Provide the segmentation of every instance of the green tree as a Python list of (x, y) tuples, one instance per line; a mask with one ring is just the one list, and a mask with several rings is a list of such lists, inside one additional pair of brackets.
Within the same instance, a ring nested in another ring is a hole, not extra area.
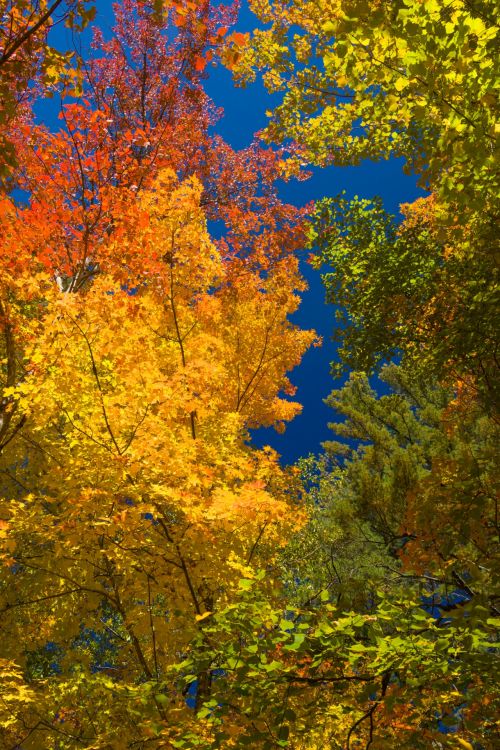
[(399, 351), (409, 358), (408, 365), (435, 374), (481, 398), (487, 409), (498, 409), (498, 327), (495, 314), (498, 297), (498, 122), (496, 52), (498, 31), (493, 0), (456, 0), (448, 4), (432, 0), (322, 0), (278, 2), (255, 0), (250, 5), (267, 27), (256, 30), (235, 61), (228, 48), (227, 59), (240, 83), (249, 83), (260, 69), (269, 90), (283, 92), (281, 103), (272, 112), (264, 137), (271, 141), (295, 140), (300, 151), (296, 159), (318, 165), (358, 164), (363, 159), (402, 157), (431, 196), (406, 209), (405, 221), (399, 228), (378, 202), (356, 201), (349, 205), (344, 198), (319, 203), (312, 239), (320, 248), (319, 262), (332, 266), (325, 278), (329, 300), (340, 307), (338, 334), (342, 339), (341, 355), (346, 366), (364, 370)]
[(273, 140), (293, 139), (302, 145), (309, 160), (315, 164), (353, 164), (364, 158), (404, 157), (426, 186), (431, 185), (447, 204), (455, 204), (462, 217), (486, 208), (496, 195), (497, 177), (495, 154), (497, 124), (495, 51), (498, 38), (495, 0), (456, 0), (448, 4), (433, 0), (292, 0), (276, 2), (272, 0), (251, 0), (250, 5), (267, 27), (255, 31), (249, 45), (233, 66), (239, 80), (245, 83), (254, 78), (256, 69), (264, 70), (264, 80), (271, 91), (284, 91), (282, 102), (273, 112), (265, 136)]
[(425, 372), (428, 377), (438, 377), (450, 387), (465, 387), (480, 398), (486, 410), (498, 410), (498, 326), (496, 312), (499, 300), (498, 265), (495, 253), (495, 224), (486, 217), (476, 217), (467, 230), (467, 236), (458, 248), (447, 245), (448, 237), (441, 234), (433, 196), (403, 207), (405, 220), (400, 224), (384, 210), (380, 200), (355, 199), (349, 202), (343, 195), (333, 199), (325, 199), (317, 204), (311, 242), (319, 250), (314, 264), (324, 269), (323, 280), (329, 302), (336, 305), (334, 337), (339, 343), (339, 362), (331, 365), (337, 374), (350, 368), (372, 371), (384, 361), (401, 354), (408, 368)]
[[(269, 570), (260, 576), (247, 575), (240, 582), (240, 600), (211, 618), (177, 671), (188, 686), (200, 671), (216, 672), (211, 699), (198, 713), (202, 736), (208, 725), (213, 734), (203, 740), (202, 747), (221, 747), (233, 737), (237, 747), (345, 748), (376, 747), (428, 748), (434, 740), (446, 747), (477, 745), (494, 750), (498, 701), (496, 683), (499, 613), (498, 568), (498, 530), (495, 495), (495, 449), (498, 427), (478, 409), (465, 414), (449, 404), (449, 392), (391, 365), (382, 374), (392, 393), (378, 398), (363, 374), (354, 374), (344, 389), (334, 392), (328, 401), (345, 420), (331, 425), (339, 440), (327, 444), (325, 457), (302, 463), (302, 477), (309, 495), (309, 521), (284, 550), (272, 584)], [(454, 731), (443, 737), (443, 723)]]

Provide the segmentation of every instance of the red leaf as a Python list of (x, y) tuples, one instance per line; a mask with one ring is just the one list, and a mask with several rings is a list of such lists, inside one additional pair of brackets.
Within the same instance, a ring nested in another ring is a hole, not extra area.
[(204, 57), (198, 56), (195, 59), (194, 66), (196, 71), (202, 71), (206, 68), (207, 61)]

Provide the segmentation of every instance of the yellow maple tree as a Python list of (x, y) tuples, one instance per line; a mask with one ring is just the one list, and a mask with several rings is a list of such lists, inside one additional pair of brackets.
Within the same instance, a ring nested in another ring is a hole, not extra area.
[[(60, 731), (68, 733), (65, 747), (84, 740), (88, 747), (129, 747), (127, 743), (163, 728), (171, 710), (188, 711), (183, 697), (161, 683), (165, 673), (213, 611), (228, 604), (243, 569), (250, 572), (255, 561), (269, 566), (288, 529), (301, 523), (302, 513), (290, 497), (289, 480), (271, 449), (255, 450), (248, 443), (248, 427), (282, 424), (296, 414), (301, 407), (279, 391), (293, 393), (286, 375), (316, 336), (289, 323), (288, 316), (297, 306), (296, 290), (302, 286), (295, 260), (276, 260), (264, 273), (255, 266), (233, 272), (210, 239), (200, 202), (201, 186), (195, 177), (179, 183), (173, 173), (165, 170), (139, 198), (129, 199), (130, 191), (113, 189), (115, 231), (103, 242), (96, 279), (77, 293), (64, 292), (41, 273), (35, 297), (40, 310), (23, 341), (23, 326), (16, 324), (23, 376), (5, 387), (2, 393), (23, 420), (2, 452), (2, 570), (1, 599), (3, 646), (18, 667), (31, 672), (35, 701), (4, 704), (2, 722), (14, 740), (27, 748), (39, 747), (41, 730), (47, 747), (56, 747)], [(30, 305), (18, 295), (19, 321), (30, 318)], [(57, 665), (46, 665), (47, 643), (58, 649)], [(94, 650), (107, 642), (107, 659), (96, 660)], [(200, 676), (198, 694), (207, 693), (209, 676)]]

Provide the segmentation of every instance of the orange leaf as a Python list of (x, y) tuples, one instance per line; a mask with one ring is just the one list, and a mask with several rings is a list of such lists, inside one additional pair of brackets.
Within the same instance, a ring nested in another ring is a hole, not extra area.
[(231, 38), (238, 46), (243, 47), (247, 44), (248, 36), (249, 35), (241, 33), (239, 32), (234, 32)]
[(177, 27), (180, 27), (186, 25), (187, 21), (186, 17), (177, 13), (173, 19), (174, 23)]

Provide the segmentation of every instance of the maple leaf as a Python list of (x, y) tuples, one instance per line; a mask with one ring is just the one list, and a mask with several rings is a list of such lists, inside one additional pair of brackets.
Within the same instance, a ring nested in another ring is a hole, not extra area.
[(207, 61), (208, 60), (203, 57), (199, 56), (195, 58), (194, 66), (196, 71), (203, 71), (207, 65)]
[(248, 35), (240, 32), (235, 32), (229, 37), (230, 41), (233, 41), (236, 45), (240, 47), (244, 47), (248, 42)]

